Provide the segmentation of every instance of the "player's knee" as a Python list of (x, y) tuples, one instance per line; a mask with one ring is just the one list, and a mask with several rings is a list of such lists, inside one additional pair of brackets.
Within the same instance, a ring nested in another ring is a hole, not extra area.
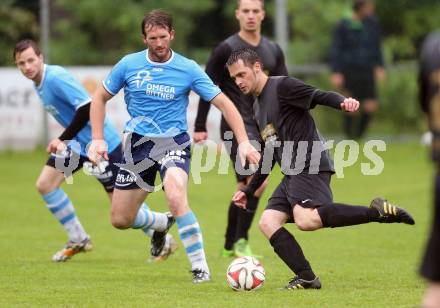
[(118, 229), (125, 229), (129, 228), (132, 224), (129, 219), (122, 217), (113, 217), (112, 215), (111, 222), (112, 226)]
[(133, 225), (134, 221), (134, 218), (130, 217), (127, 215), (123, 215), (123, 214), (112, 211), (111, 216), (111, 223), (113, 226), (114, 227), (118, 229), (125, 229), (129, 228)]
[(178, 170), (177, 172), (171, 173), (169, 170), (166, 174), (164, 181), (164, 185), (165, 191), (182, 191), (187, 188), (186, 187), (186, 183), (187, 181), (186, 176), (183, 172), (183, 171)]
[(313, 231), (318, 229), (322, 227), (322, 223), (318, 213), (316, 209), (304, 209), (296, 212), (294, 218), (298, 229), (302, 231)]
[(264, 218), (264, 216), (262, 216), (259, 221), (258, 226), (259, 224), (259, 228), (262, 233), (266, 234), (267, 230), (269, 226), (268, 223), (269, 223), (267, 219)]
[(304, 219), (299, 219), (298, 221), (295, 217), (295, 222), (299, 230), (304, 231), (311, 231), (315, 230), (315, 229), (311, 223), (311, 222), (308, 221)]
[(167, 192), (167, 199), (170, 207), (175, 208), (179, 208), (179, 206), (183, 203), (184, 195), (181, 191), (169, 191), (171, 192)]
[(165, 188), (166, 197), (170, 207), (174, 208), (178, 208), (184, 203), (186, 191), (186, 188), (184, 184), (179, 182), (180, 181), (171, 181), (173, 182), (168, 182)]
[(277, 226), (271, 218), (263, 213), (259, 221), (259, 228), (264, 235), (269, 238), (272, 234), (274, 230), (276, 230), (281, 226)]
[(44, 195), (49, 193), (53, 191), (56, 187), (55, 188), (52, 182), (46, 179), (39, 178), (36, 182), (36, 188), (40, 194)]

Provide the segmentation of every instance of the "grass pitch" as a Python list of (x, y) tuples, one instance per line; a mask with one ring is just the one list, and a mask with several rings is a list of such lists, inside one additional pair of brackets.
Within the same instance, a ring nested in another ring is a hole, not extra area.
[[(94, 251), (76, 256), (70, 262), (58, 264), (51, 262), (51, 255), (63, 246), (67, 238), (62, 228), (49, 213), (34, 187), (34, 183), (47, 157), (44, 152), (0, 154), (0, 307), (21, 306), (59, 306), (196, 307), (416, 307), (423, 293), (424, 283), (416, 274), (430, 223), (432, 166), (429, 161), (427, 151), (414, 144), (389, 143), (386, 152), (380, 153), (385, 163), (385, 169), (380, 176), (362, 176), (359, 163), (345, 170), (345, 178), (331, 181), (336, 202), (368, 205), (372, 198), (378, 195), (384, 196), (408, 209), (416, 219), (416, 226), (371, 224), (344, 228), (321, 230), (309, 233), (298, 231), (294, 225), (288, 227), (299, 241), (315, 271), (321, 278), (324, 289), (288, 292), (278, 291), (293, 275), (275, 254), (254, 223), (250, 233), (252, 249), (265, 257), (262, 261), (266, 271), (266, 283), (260, 291), (244, 293), (234, 292), (226, 286), (225, 271), (231, 260), (219, 257), (225, 229), (227, 206), (234, 191), (234, 175), (217, 175), (215, 171), (205, 174), (201, 185), (191, 184), (189, 191), (190, 205), (198, 217), (203, 233), (207, 255), (213, 278), (212, 283), (193, 285), (190, 281), (189, 264), (181, 245), (174, 255), (165, 262), (155, 264), (146, 262), (149, 250), (149, 240), (138, 230), (118, 231), (109, 224), (109, 200), (97, 181), (79, 172), (72, 185), (63, 186), (76, 207), (78, 216), (94, 242)], [(151, 208), (162, 211), (167, 210), (163, 192), (152, 194), (147, 200)], [(260, 205), (259, 213), (281, 177), (276, 169), (271, 177), (270, 184)], [(177, 231), (174, 226), (171, 233), (177, 237)]]

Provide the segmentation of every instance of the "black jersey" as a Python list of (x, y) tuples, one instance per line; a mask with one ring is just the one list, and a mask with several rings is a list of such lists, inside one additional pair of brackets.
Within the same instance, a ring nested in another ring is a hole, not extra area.
[[(234, 34), (219, 44), (214, 50), (210, 57), (206, 66), (206, 72), (209, 76), (232, 101), (240, 112), (245, 124), (247, 131), (251, 130), (251, 134), (255, 130), (255, 122), (252, 117), (252, 107), (253, 97), (243, 95), (230, 76), (226, 66), (226, 62), (233, 51), (245, 48), (251, 48), (255, 50), (262, 60), (263, 68), (268, 75), (275, 76), (284, 76), (288, 75), (283, 53), (281, 49), (277, 44), (262, 36), (259, 44), (256, 46), (251, 45), (240, 38), (239, 34)], [(195, 131), (206, 131), (206, 120), (211, 105), (201, 100), (198, 107), (198, 111), (195, 124)], [(223, 117), (222, 120), (222, 130), (226, 130), (227, 126)]]
[[(345, 98), (340, 94), (333, 92), (322, 91), (304, 83), (297, 79), (289, 77), (270, 77), (262, 91), (253, 104), (254, 116), (263, 141), (266, 147), (262, 159), (262, 164), (267, 164), (268, 160), (265, 156), (274, 153), (272, 165), (276, 161), (281, 167), (282, 172), (286, 175), (291, 175), (308, 173), (315, 174), (322, 172), (334, 172), (333, 164), (328, 151), (324, 146), (324, 141), (318, 132), (310, 110), (319, 104), (328, 106), (338, 109)], [(265, 165), (258, 171), (247, 188), (246, 193), (253, 193), (262, 183), (270, 171)]]
[[(420, 102), (423, 109), (429, 116), (429, 122), (430, 128), (433, 134), (432, 147), (432, 157), (438, 167), (440, 163), (440, 31), (437, 31), (427, 37), (422, 48), (420, 62)], [(440, 180), (439, 171), (437, 170), (436, 180), (434, 186), (435, 187), (433, 223), (430, 235), (422, 261), (420, 272), (426, 279), (436, 282), (440, 282), (440, 255), (439, 251), (440, 243), (440, 190), (439, 186)]]
[(428, 36), (423, 45), (420, 60), (420, 74), (419, 78), (420, 86), (420, 103), (424, 111), (428, 113), (430, 130), (433, 132), (432, 151), (432, 159), (438, 162), (440, 161), (440, 79), (440, 30)]
[(424, 42), (421, 52), (420, 61), (420, 74), (419, 78), (420, 86), (420, 101), (422, 108), (425, 112), (429, 112), (430, 105), (434, 97), (439, 94), (440, 82), (440, 30), (428, 36)]
[(331, 65), (333, 71), (338, 72), (346, 72), (354, 71), (357, 73), (364, 71), (371, 71), (376, 66), (383, 66), (383, 56), (381, 50), (381, 38), (378, 20), (375, 16), (370, 16), (361, 21), (357, 21), (350, 18), (341, 20), (334, 30), (332, 46), (330, 51)]

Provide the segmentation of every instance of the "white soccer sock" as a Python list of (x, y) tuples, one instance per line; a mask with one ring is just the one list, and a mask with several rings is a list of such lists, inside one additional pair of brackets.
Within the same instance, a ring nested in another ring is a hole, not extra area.
[(146, 236), (150, 237), (151, 238), (153, 236), (154, 232), (154, 230), (149, 228), (144, 228), (146, 229), (142, 229), (142, 230)]
[(148, 236), (148, 228), (156, 231), (163, 231), (167, 228), (168, 218), (166, 214), (157, 212), (151, 211), (146, 203), (143, 203), (137, 215), (134, 223), (132, 226), (133, 229), (142, 229)]
[(176, 218), (176, 223), (178, 227), (179, 235), (185, 248), (188, 257), (192, 266), (192, 270), (196, 269), (200, 269), (209, 273), (209, 268), (207, 263), (205, 254), (203, 246), (203, 240), (201, 231), (199, 225), (193, 212), (189, 212), (182, 216)]
[(46, 203), (47, 208), (51, 211), (54, 216), (63, 226), (67, 232), (70, 241), (75, 242), (79, 242), (85, 239), (87, 235), (76, 214), (73, 205), (68, 197), (62, 189), (58, 188), (53, 191), (49, 193), (42, 196)]

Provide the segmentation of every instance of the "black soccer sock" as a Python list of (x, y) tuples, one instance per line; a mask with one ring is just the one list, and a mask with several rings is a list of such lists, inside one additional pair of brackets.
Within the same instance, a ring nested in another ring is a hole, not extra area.
[(306, 259), (300, 246), (292, 234), (287, 231), (283, 226), (273, 234), (269, 240), (271, 245), (274, 249), (277, 254), (284, 262), (299, 278), (307, 280), (313, 280), (316, 276), (313, 272), (309, 263)]
[(228, 211), (228, 218), (226, 231), (225, 236), (225, 241), (224, 248), (228, 250), (232, 250), (234, 242), (236, 237), (237, 227), (238, 213), (241, 209), (237, 207), (234, 203), (235, 202), (231, 202)]
[(422, 276), (431, 281), (440, 282), (440, 262), (439, 264), (440, 254), (439, 250), (440, 244), (440, 173), (438, 170), (435, 178), (434, 205), (434, 209), (432, 220), (432, 226), (429, 238), (427, 242), (425, 251), (420, 269)]
[(343, 127), (346, 138), (353, 139), (355, 134), (354, 134), (353, 130), (353, 126), (354, 118), (353, 116), (345, 115), (344, 114)]
[(320, 216), (322, 221), (323, 227), (339, 227), (363, 224), (371, 222), (377, 221), (379, 217), (379, 212), (375, 209), (370, 208), (365, 206), (357, 206), (334, 203), (326, 205), (316, 208)]
[(367, 129), (372, 117), (371, 113), (362, 112), (361, 116), (360, 117), (359, 125), (356, 137), (359, 138), (363, 137)]
[(258, 205), (259, 199), (258, 197), (253, 196), (247, 200), (247, 208), (248, 210), (239, 209), (238, 213), (237, 224), (236, 238), (234, 239), (237, 240), (243, 238), (248, 239), (248, 232), (251, 226)]

